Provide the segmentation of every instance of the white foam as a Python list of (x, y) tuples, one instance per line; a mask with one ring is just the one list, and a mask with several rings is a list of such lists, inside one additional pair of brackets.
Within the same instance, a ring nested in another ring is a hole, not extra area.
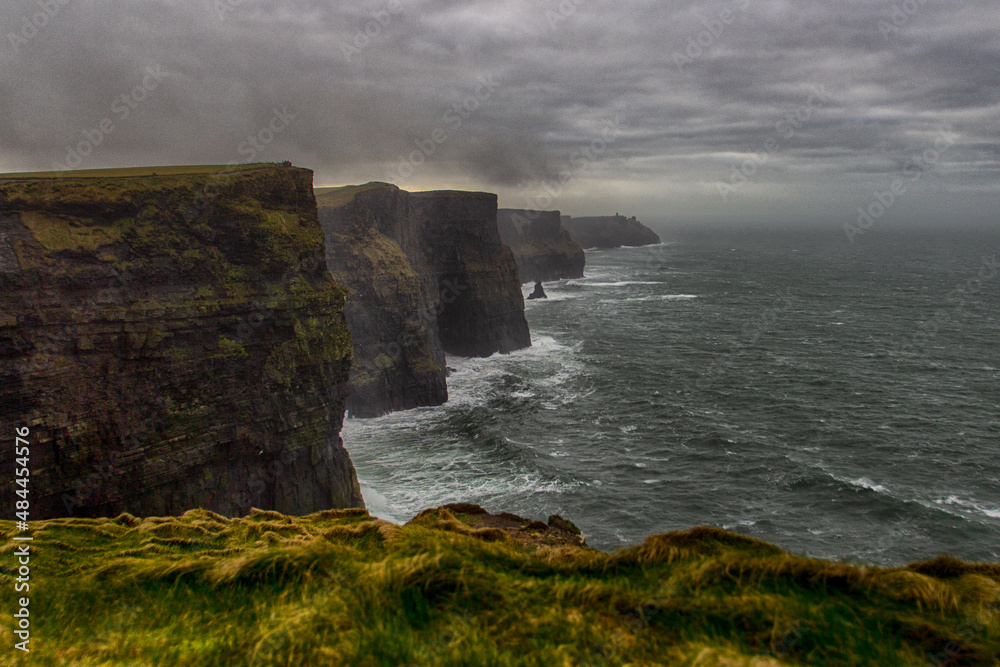
[(983, 514), (988, 517), (1000, 519), (1000, 508), (996, 509), (985, 507), (972, 500), (965, 500), (955, 495), (950, 495), (945, 498), (934, 499), (935, 504), (940, 505), (950, 505), (960, 507), (964, 509), (976, 511)]
[(847, 481), (848, 483), (854, 486), (880, 493), (888, 493), (888, 489), (884, 486), (876, 483), (868, 478), (864, 477)]
[[(640, 297), (630, 297), (623, 300), (627, 301), (641, 302), (656, 301), (689, 300), (698, 298), (698, 295), (684, 294), (668, 294), (664, 295), (656, 295)], [(616, 300), (603, 300), (602, 303), (607, 302), (613, 302)]]
[(533, 308), (541, 304), (572, 300), (580, 298), (580, 295), (574, 294), (568, 294), (551, 291), (548, 291), (546, 299), (527, 300), (527, 296), (531, 292), (525, 292), (525, 308)]
[(380, 493), (373, 487), (366, 482), (359, 480), (362, 494), (365, 505), (370, 514), (378, 518), (399, 524), (403, 523), (389, 511), (389, 503), (385, 496)]
[(631, 285), (659, 285), (664, 283), (655, 281), (627, 281), (629, 280), (610, 282), (592, 282), (586, 279), (579, 282), (580, 284), (592, 287), (621, 287)]

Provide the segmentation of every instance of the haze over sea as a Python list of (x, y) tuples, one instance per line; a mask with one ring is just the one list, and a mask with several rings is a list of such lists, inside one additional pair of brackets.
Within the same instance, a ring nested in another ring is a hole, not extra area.
[(588, 252), (585, 279), (546, 284), (549, 300), (526, 303), (533, 348), (487, 359), (450, 358), (449, 403), (345, 424), (344, 437), (359, 474), (370, 511), (403, 522), (422, 509), (462, 500), (539, 519), (558, 512), (578, 524), (592, 546), (609, 551), (656, 533), (707, 523), (762, 538), (796, 553), (893, 565), (945, 552), (970, 560), (1000, 560), (1000, 353), (998, 337), (1000, 294), (1000, 236), (995, 232), (895, 232), (885, 229), (854, 239), (807, 232), (660, 232), (664, 245)]

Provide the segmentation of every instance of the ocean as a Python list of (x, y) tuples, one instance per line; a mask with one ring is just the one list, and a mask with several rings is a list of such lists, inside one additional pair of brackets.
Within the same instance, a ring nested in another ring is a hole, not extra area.
[(578, 524), (591, 546), (609, 551), (641, 541), (646, 535), (709, 524), (763, 539), (794, 553), (892, 566), (945, 553), (969, 560), (1000, 560), (1000, 241), (996, 233), (899, 232), (882, 229), (854, 239), (809, 232), (660, 231), (663, 245), (587, 252), (586, 278), (545, 284), (549, 299), (525, 303), (534, 345), (530, 349), (486, 359), (451, 358), (448, 404), (346, 422), (343, 433), (371, 513), (402, 523), (422, 509), (460, 500), (537, 519), (558, 513)]

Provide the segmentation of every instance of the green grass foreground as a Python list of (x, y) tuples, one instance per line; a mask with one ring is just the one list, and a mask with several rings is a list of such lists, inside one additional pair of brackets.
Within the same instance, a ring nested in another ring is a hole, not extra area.
[(1000, 564), (970, 564), (944, 557), (895, 569), (795, 557), (761, 541), (709, 527), (651, 536), (642, 544), (610, 555), (573, 544), (540, 545), (530, 535), (546, 525), (535, 522), (514, 533), (494, 527), (481, 528), (466, 514), (442, 509), (426, 511), (402, 528), (372, 518), (363, 510), (328, 511), (299, 518), (259, 510), (244, 518), (228, 519), (200, 509), (176, 518), (59, 519), (32, 523), (31, 590), (31, 655), (12, 650), (15, 570), (13, 522), (0, 521), (0, 566), (3, 595), (1, 663), (37, 665), (520, 665), (1000, 665)]

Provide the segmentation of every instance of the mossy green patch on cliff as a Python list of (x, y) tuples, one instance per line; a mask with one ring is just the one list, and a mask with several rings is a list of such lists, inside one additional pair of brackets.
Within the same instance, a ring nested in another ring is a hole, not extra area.
[[(159, 258), (177, 263), (186, 270), (204, 270), (239, 281), (245, 279), (232, 264), (262, 265), (265, 271), (275, 272), (295, 266), (308, 254), (321, 247), (323, 235), (314, 218), (308, 220), (301, 201), (287, 198), (307, 171), (259, 164), (242, 167), (175, 168), (153, 177), (136, 175), (148, 170), (99, 170), (86, 177), (71, 171), (59, 178), (40, 176), (32, 178), (0, 177), (0, 202), (4, 211), (19, 214), (24, 225), (48, 252), (89, 251), (100, 261), (115, 263), (116, 268), (130, 270), (146, 267)], [(222, 257), (218, 249), (249, 240), (250, 255)], [(98, 248), (120, 244), (120, 248), (94, 254)]]
[[(353, 349), (349, 332), (339, 319), (325, 317), (305, 317), (295, 320), (293, 326), (293, 337), (270, 351), (264, 364), (263, 377), (267, 382), (289, 388), (296, 383), (298, 374), (302, 368), (312, 366), (320, 362), (327, 364), (350, 361)], [(343, 291), (334, 286), (332, 294), (343, 307)]]
[(246, 358), (249, 356), (245, 348), (241, 343), (225, 337), (220, 337), (218, 343), (220, 352), (227, 356), (232, 356)]
[(258, 257), (266, 271), (275, 271), (288, 266), (294, 265), (302, 259), (303, 249), (313, 249), (323, 244), (323, 231), (314, 221), (304, 220), (296, 211), (284, 211), (265, 208), (259, 199), (247, 196), (234, 200), (227, 200), (223, 206), (237, 223), (237, 232), (246, 235), (249, 241), (259, 248)]
[(395, 278), (399, 276), (414, 279), (419, 275), (413, 269), (408, 259), (396, 241), (371, 229), (361, 242), (360, 253), (369, 261), (376, 276), (392, 273)]
[(21, 214), (21, 221), (47, 250), (55, 252), (66, 250), (95, 250), (102, 246), (120, 242), (122, 230), (120, 226), (107, 226), (67, 216), (58, 217), (39, 211), (28, 211)]
[[(41, 664), (330, 665), (841, 665), (991, 665), (1000, 660), (1000, 566), (941, 559), (892, 569), (828, 562), (791, 555), (756, 539), (708, 527), (654, 536), (639, 545), (610, 555), (577, 546), (534, 546), (504, 530), (475, 528), (473, 518), (441, 509), (424, 513), (402, 528), (372, 518), (363, 510), (328, 511), (297, 518), (259, 510), (240, 520), (197, 509), (177, 518), (64, 519), (33, 523), (31, 598), (32, 658)], [(0, 553), (10, 556), (15, 547), (13, 521), (0, 522)], [(0, 562), (0, 583), (9, 587), (17, 573), (11, 557)], [(14, 618), (4, 613), (0, 623), (7, 640), (13, 639)]]

